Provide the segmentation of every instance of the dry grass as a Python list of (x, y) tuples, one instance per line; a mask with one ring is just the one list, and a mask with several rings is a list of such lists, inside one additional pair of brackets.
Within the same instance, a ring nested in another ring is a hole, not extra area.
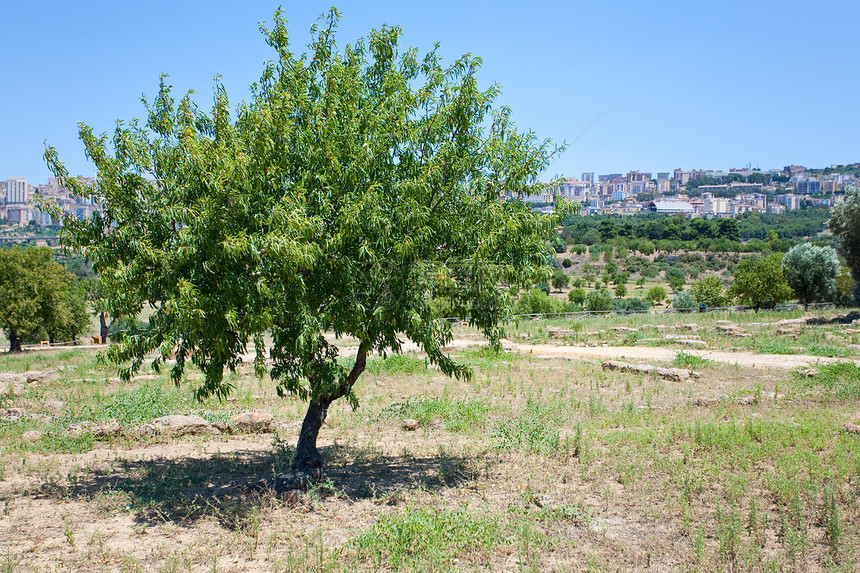
[[(310, 490), (302, 504), (294, 505), (272, 493), (246, 494), (245, 485), (287, 467), (304, 406), (295, 400), (277, 398), (269, 380), (258, 381), (247, 370), (238, 373), (235, 402), (197, 404), (189, 400), (190, 388), (173, 389), (163, 377), (122, 385), (84, 353), (0, 358), (0, 371), (19, 371), (58, 362), (68, 365), (58, 381), (31, 389), (0, 407), (18, 406), (42, 417), (0, 424), (0, 571), (606, 571), (647, 569), (658, 571), (854, 571), (859, 559), (860, 436), (838, 431), (844, 422), (860, 422), (857, 367), (823, 367), (812, 377), (787, 371), (699, 363), (700, 379), (683, 383), (601, 370), (599, 362), (546, 359), (473, 350), (460, 353), (476, 369), (471, 382), (457, 382), (426, 368), (417, 354), (374, 361), (359, 383), (360, 410), (337, 403), (320, 439), (329, 464), (325, 481)], [(278, 435), (145, 440), (128, 437), (103, 442), (63, 440), (62, 426), (74, 419), (107, 417), (106, 403), (116, 418), (138, 419), (159, 411), (197, 412), (214, 421), (250, 407), (274, 413), (281, 425)], [(774, 337), (769, 326), (747, 327), (758, 341)], [(411, 433), (400, 428), (403, 417), (420, 419), (423, 427)], [(32, 445), (20, 439), (27, 429), (44, 432)], [(726, 398), (708, 407), (696, 406), (696, 398)], [(45, 406), (51, 399), (67, 403), (59, 412)], [(520, 331), (534, 333), (547, 325), (528, 323)], [(827, 341), (847, 349), (851, 338)], [(841, 332), (828, 326), (806, 333)]]

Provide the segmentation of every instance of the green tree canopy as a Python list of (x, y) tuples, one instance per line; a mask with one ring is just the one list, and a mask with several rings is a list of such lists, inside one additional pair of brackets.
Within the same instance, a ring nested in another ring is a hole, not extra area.
[(699, 279), (693, 282), (690, 287), (690, 293), (697, 303), (706, 305), (707, 307), (716, 308), (725, 306), (730, 303), (729, 298), (726, 294), (722, 284), (718, 278), (714, 276)]
[[(112, 316), (136, 316), (146, 304), (153, 308), (148, 328), (131, 332), (107, 354), (115, 362), (131, 361), (120, 373), (127, 378), (153, 353), (156, 368), (175, 352), (171, 376), (178, 383), (189, 360), (205, 373), (197, 397), (224, 396), (232, 389), (222, 373), (236, 367), (252, 343), (258, 375), (268, 370), (280, 393), (296, 395), (310, 402), (300, 434), (294, 470), (317, 476), (323, 463), (315, 442), (330, 403), (343, 396), (357, 406), (353, 386), (364, 369), (368, 352), (399, 352), (403, 339), (413, 340), (446, 375), (469, 377), (469, 370), (442, 351), (451, 338), (450, 325), (433, 319), (430, 302), (437, 295), (468, 308), (471, 323), (496, 344), (513, 304), (511, 291), (547, 279), (547, 246), (556, 221), (506, 197), (540, 192), (536, 178), (556, 150), (548, 143), (514, 128), (508, 108), (493, 106), (499, 87), (479, 88), (477, 73), (482, 60), (466, 55), (446, 66), (435, 50), (422, 56), (414, 49), (400, 49), (400, 28), (385, 26), (342, 50), (334, 42), (338, 14), (334, 9), (313, 32), (307, 52), (298, 56), (292, 52), (285, 20), (276, 12), (272, 28), (262, 30), (275, 55), (233, 119), (225, 88), (216, 80), (211, 114), (202, 111), (188, 94), (177, 102), (164, 78), (155, 99), (145, 102), (147, 118), (143, 124), (119, 122), (111, 139), (81, 124), (81, 141), (99, 173), (93, 186), (82, 187), (70, 179), (51, 148), (45, 154), (53, 171), (82, 196), (96, 199), (105, 211), (86, 221), (65, 218), (62, 241), (88, 257), (107, 286), (106, 306)], [(358, 349), (351, 363), (338, 360), (338, 348), (322, 335), (327, 331), (358, 339)]]
[(835, 250), (830, 247), (817, 247), (806, 242), (793, 247), (787, 252), (782, 260), (782, 265), (787, 282), (794, 291), (797, 297), (805, 306), (812, 302), (825, 301), (834, 301), (837, 297), (837, 289), (836, 278), (840, 275), (841, 267), (839, 258)]
[(733, 275), (734, 280), (728, 291), (729, 296), (739, 299), (744, 304), (753, 306), (757, 312), (763, 304), (784, 302), (792, 298), (794, 294), (785, 277), (781, 263), (783, 255), (779, 252), (763, 257), (747, 257), (741, 260), (735, 268)]
[(560, 291), (564, 288), (567, 287), (570, 281), (570, 277), (562, 272), (561, 270), (556, 270), (553, 274), (551, 281), (552, 286), (557, 290)]
[(653, 304), (658, 304), (662, 302), (667, 296), (667, 292), (665, 288), (660, 286), (654, 286), (649, 289), (645, 297), (646, 300)]
[(860, 304), (860, 188), (854, 187), (846, 191), (844, 201), (840, 202), (833, 206), (828, 226), (837, 239), (838, 245), (849, 267), (856, 282), (854, 294), (855, 303)]
[(7, 332), (10, 342), (9, 352), (18, 352), (22, 350), (22, 341), (33, 342), (44, 338), (53, 342), (74, 340), (88, 327), (89, 319), (86, 309), (84, 288), (76, 284), (75, 276), (53, 260), (50, 248), (0, 249), (0, 327)]

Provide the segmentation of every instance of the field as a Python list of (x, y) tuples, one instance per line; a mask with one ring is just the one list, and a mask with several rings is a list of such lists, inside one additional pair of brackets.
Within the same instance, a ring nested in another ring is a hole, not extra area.
[[(0, 373), (43, 372), (27, 384), (3, 388), (0, 407), (0, 571), (237, 571), (855, 571), (860, 564), (860, 434), (850, 430), (860, 422), (859, 326), (848, 324), (806, 324), (799, 312), (644, 316), (525, 322), (510, 327), (505, 352), (491, 352), (469, 328), (459, 327), (452, 351), (475, 370), (472, 380), (461, 382), (444, 377), (415, 352), (372, 360), (358, 384), (359, 410), (336, 402), (319, 439), (328, 463), (325, 479), (305, 492), (278, 493), (257, 487), (288, 468), (305, 405), (296, 399), (278, 397), (270, 379), (256, 379), (248, 366), (231, 376), (236, 389), (229, 401), (198, 403), (192, 397), (196, 371), (177, 390), (163, 373), (146, 372), (126, 384), (97, 360), (94, 350), (70, 349), (0, 356)], [(166, 414), (196, 414), (223, 430), (234, 415), (251, 410), (274, 415), (274, 431), (179, 436), (144, 431), (140, 426)], [(605, 359), (676, 369), (673, 377), (606, 369)]]

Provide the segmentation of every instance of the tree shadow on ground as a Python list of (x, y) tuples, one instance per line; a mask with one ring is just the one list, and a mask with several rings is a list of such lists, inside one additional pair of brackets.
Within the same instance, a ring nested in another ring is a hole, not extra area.
[[(243, 530), (260, 508), (286, 503), (272, 490), (253, 491), (253, 487), (288, 469), (292, 452), (277, 445), (273, 450), (216, 454), (203, 458), (159, 458), (148, 460), (119, 460), (107, 468), (90, 469), (84, 474), (63, 482), (49, 480), (41, 485), (39, 494), (51, 498), (92, 502), (102, 511), (113, 512), (131, 511), (138, 523), (151, 525), (166, 522), (190, 525), (202, 518), (213, 517), (224, 527)], [(322, 498), (366, 499), (371, 498), (394, 499), (400, 491), (419, 488), (433, 491), (464, 486), (477, 480), (487, 467), (484, 455), (464, 456), (449, 455), (443, 451), (433, 457), (419, 457), (406, 454), (393, 456), (363, 448), (334, 445), (319, 449), (328, 462), (323, 481), (310, 487), (306, 497), (308, 504)]]

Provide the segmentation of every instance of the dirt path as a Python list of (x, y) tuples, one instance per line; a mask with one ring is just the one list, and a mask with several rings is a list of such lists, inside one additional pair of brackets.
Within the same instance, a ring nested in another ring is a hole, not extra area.
[[(543, 344), (529, 345), (512, 343), (505, 348), (519, 353), (548, 357), (556, 357), (576, 359), (628, 359), (636, 361), (672, 361), (680, 350), (670, 348), (617, 346), (595, 347), (561, 346)], [(792, 369), (817, 363), (825, 363), (846, 360), (839, 358), (833, 358), (804, 355), (788, 355), (758, 354), (750, 352), (733, 352), (685, 349), (683, 352), (714, 361), (748, 367), (771, 367)]]
[[(547, 358), (555, 357), (560, 358), (590, 360), (625, 359), (633, 361), (651, 362), (660, 361), (671, 362), (682, 349), (659, 347), (625, 346), (613, 346), (591, 347), (542, 344), (529, 344), (515, 343), (505, 340), (502, 344), (507, 351)], [(734, 352), (688, 349), (683, 349), (683, 352), (717, 362), (747, 367), (756, 367), (781, 368), (789, 370), (818, 363), (828, 363), (848, 360), (844, 358), (833, 358), (808, 355), (792, 355), (760, 354), (742, 351)], [(459, 339), (451, 342), (447, 348), (452, 349), (478, 348), (486, 345), (486, 341), (471, 339)], [(403, 352), (420, 352), (418, 346), (410, 342), (405, 342), (402, 349)], [(353, 355), (358, 347), (345, 346), (340, 349), (344, 356)], [(854, 360), (859, 366), (860, 361)]]

